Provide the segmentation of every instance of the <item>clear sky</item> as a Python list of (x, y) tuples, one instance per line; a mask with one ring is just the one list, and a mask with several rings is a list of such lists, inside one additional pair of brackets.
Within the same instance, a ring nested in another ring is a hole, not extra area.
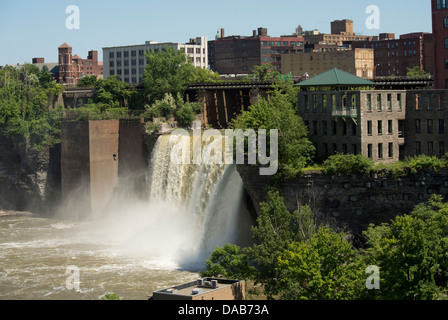
[[(140, 44), (148, 40), (163, 42), (187, 42), (191, 38), (203, 36), (213, 39), (220, 28), (225, 28), (226, 35), (251, 35), (252, 31), (260, 27), (267, 27), (269, 36), (277, 36), (293, 33), (299, 24), (306, 30), (318, 29), (324, 33), (330, 33), (330, 21), (340, 19), (350, 19), (354, 21), (355, 34), (376, 35), (385, 32), (391, 32), (397, 35), (413, 32), (431, 32), (431, 0), (345, 0), (341, 1), (327, 0), (161, 0), (68, 0), (0, 0), (0, 65), (30, 62), (33, 57), (44, 57), (47, 62), (57, 62), (57, 48), (65, 42), (72, 46), (74, 53), (86, 59), (89, 50), (97, 50), (102, 60), (102, 48), (110, 46)], [(80, 13), (80, 30), (70, 30), (66, 28), (66, 21), (70, 14), (65, 13), (68, 5), (77, 5)], [(365, 23), (369, 16), (365, 9), (370, 5), (376, 5), (380, 11), (380, 29), (367, 29)]]

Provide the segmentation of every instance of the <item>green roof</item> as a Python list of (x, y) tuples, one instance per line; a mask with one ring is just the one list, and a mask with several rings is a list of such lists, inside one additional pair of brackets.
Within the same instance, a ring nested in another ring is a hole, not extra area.
[(371, 81), (356, 76), (350, 73), (335, 68), (309, 79), (296, 84), (296, 86), (306, 87), (321, 86), (372, 86), (376, 84)]

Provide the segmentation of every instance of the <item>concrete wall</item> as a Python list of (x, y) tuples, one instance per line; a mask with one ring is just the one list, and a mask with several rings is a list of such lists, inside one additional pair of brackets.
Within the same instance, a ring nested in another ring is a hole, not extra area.
[[(429, 199), (432, 194), (441, 194), (448, 201), (448, 170), (437, 172), (424, 170), (416, 174), (410, 174), (404, 179), (381, 177), (376, 175), (366, 176), (331, 176), (320, 174), (308, 174), (301, 178), (289, 179), (280, 184), (281, 194), (284, 198), (288, 210), (293, 211), (297, 209), (298, 203), (305, 204), (310, 204), (317, 217), (318, 223), (329, 224), (338, 230), (343, 230), (357, 236), (371, 224), (387, 223), (398, 215), (410, 213), (416, 205)], [(245, 188), (253, 200), (257, 213), (260, 214), (259, 201), (266, 201), (266, 193), (265, 188), (269, 182), (268, 177), (259, 176), (257, 167), (238, 165), (237, 168), (244, 182)]]

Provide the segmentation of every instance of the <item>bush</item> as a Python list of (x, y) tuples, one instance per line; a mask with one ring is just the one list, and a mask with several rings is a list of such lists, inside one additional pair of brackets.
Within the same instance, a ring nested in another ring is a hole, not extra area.
[(195, 115), (192, 107), (190, 104), (186, 103), (180, 108), (176, 111), (176, 119), (179, 125), (183, 127), (190, 126), (194, 120), (195, 119)]
[(323, 162), (324, 173), (332, 175), (344, 175), (359, 174), (364, 175), (370, 173), (374, 168), (374, 161), (361, 155), (345, 154), (336, 154), (331, 156)]

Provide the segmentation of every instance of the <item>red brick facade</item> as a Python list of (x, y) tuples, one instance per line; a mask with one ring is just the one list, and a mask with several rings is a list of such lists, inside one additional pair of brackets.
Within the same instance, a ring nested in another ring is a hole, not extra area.
[(73, 56), (72, 47), (65, 43), (58, 48), (59, 54), (59, 77), (58, 82), (66, 86), (75, 86), (84, 76), (88, 76), (95, 75), (99, 77), (103, 77), (103, 63), (98, 61), (98, 51), (89, 51), (87, 59), (83, 59), (77, 55)]
[(434, 41), (434, 89), (444, 89), (448, 88), (448, 2), (440, 0), (432, 0), (432, 22)]

